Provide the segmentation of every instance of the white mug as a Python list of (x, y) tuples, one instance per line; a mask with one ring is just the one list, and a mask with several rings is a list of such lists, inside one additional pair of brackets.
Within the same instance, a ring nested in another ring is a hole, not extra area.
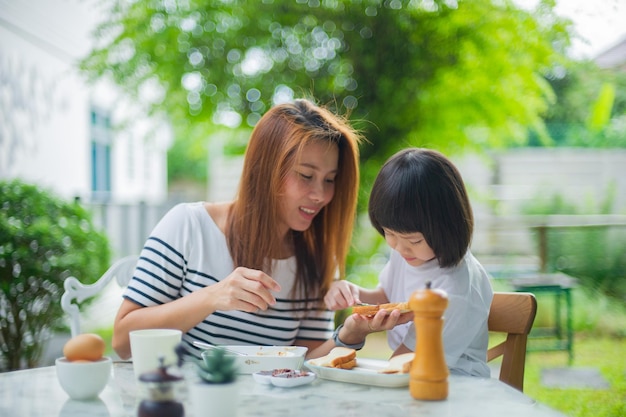
[(142, 374), (148, 371), (155, 371), (159, 366), (159, 358), (164, 357), (164, 365), (174, 365), (177, 359), (174, 348), (182, 340), (182, 331), (174, 329), (143, 329), (129, 332), (131, 352), (134, 372), (137, 379)]

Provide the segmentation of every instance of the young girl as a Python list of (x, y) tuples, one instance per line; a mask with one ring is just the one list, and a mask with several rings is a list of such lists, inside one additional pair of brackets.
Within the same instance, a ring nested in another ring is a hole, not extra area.
[[(461, 175), (452, 163), (440, 153), (432, 150), (411, 148), (398, 152), (387, 161), (376, 178), (369, 200), (369, 215), (374, 228), (381, 233), (392, 250), (389, 260), (380, 274), (378, 288), (364, 289), (344, 280), (335, 282), (325, 298), (327, 305), (334, 309), (341, 309), (362, 302), (374, 304), (407, 301), (415, 290), (425, 288), (427, 282), (432, 282), (432, 287), (447, 291), (449, 303), (444, 315), (443, 339), (446, 362), (451, 372), (488, 378), (490, 371), (486, 364), (486, 353), (488, 342), (487, 320), (493, 293), (488, 274), (469, 250), (473, 229), (473, 214)], [(380, 327), (387, 313), (381, 311), (370, 322), (371, 330), (387, 330), (388, 342), (395, 355), (415, 350), (416, 334), (412, 321), (391, 328), (387, 325)]]
[(177, 205), (159, 222), (146, 242), (114, 324), (113, 347), (121, 358), (130, 357), (129, 334), (131, 330), (146, 328), (175, 328), (183, 331), (183, 340), (188, 350), (198, 354), (192, 343), (196, 340), (212, 344), (297, 345), (309, 347), (308, 357), (322, 356), (342, 341), (359, 343), (368, 331), (361, 321), (350, 320), (342, 331), (329, 340), (334, 327), (333, 312), (325, 308), (322, 299), (335, 277), (344, 275), (346, 255), (349, 247), (357, 200), (359, 177), (358, 136), (347, 123), (327, 110), (303, 99), (290, 103), (278, 105), (269, 110), (256, 125), (249, 142), (237, 196), (234, 201), (223, 203), (190, 203)]

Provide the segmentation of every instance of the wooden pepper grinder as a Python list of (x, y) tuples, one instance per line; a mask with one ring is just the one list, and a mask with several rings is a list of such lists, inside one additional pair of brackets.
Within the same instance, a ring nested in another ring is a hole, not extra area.
[(412, 397), (419, 400), (443, 400), (447, 398), (448, 392), (448, 383), (447, 379), (449, 372), (445, 361), (442, 334), (443, 326), (443, 313), (448, 305), (448, 299), (445, 291), (431, 288), (431, 283), (427, 282), (425, 289), (417, 290), (412, 294), (409, 300), (409, 307), (414, 313), (414, 321), (416, 332), (416, 340), (415, 355), (411, 365), (409, 389)]

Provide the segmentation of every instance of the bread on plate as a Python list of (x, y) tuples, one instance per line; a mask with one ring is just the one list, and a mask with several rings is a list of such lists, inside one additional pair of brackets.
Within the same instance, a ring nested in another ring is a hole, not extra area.
[(315, 366), (346, 369), (353, 369), (356, 365), (356, 350), (354, 349), (343, 347), (334, 347), (327, 355), (314, 359), (309, 360), (309, 363)]
[(410, 369), (411, 363), (414, 357), (414, 352), (411, 352), (403, 354), (397, 355), (391, 358), (386, 368), (382, 369), (378, 371), (379, 373), (390, 374), (405, 373), (409, 373)]

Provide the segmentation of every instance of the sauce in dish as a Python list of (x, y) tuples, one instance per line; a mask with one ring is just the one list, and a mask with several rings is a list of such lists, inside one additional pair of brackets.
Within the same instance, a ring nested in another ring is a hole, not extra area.
[(284, 368), (280, 369), (261, 371), (253, 373), (253, 378), (259, 383), (269, 385), (269, 384), (280, 387), (293, 387), (307, 384), (313, 381), (316, 377), (315, 373), (299, 370), (298, 370)]

